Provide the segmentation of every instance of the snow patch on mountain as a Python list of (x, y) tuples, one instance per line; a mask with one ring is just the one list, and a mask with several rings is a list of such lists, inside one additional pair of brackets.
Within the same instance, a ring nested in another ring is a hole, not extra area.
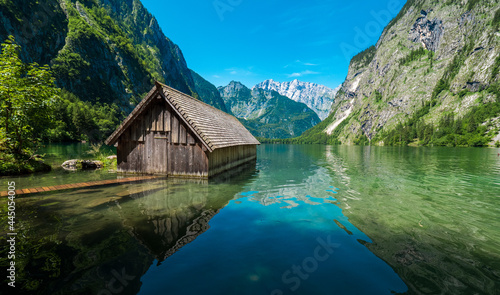
[(322, 121), (329, 115), (336, 94), (340, 88), (340, 86), (334, 89), (329, 88), (325, 86), (313, 83), (303, 82), (296, 79), (290, 82), (279, 82), (269, 79), (254, 86), (253, 88), (260, 88), (268, 91), (272, 90), (297, 102), (300, 102), (305, 104), (315, 112)]

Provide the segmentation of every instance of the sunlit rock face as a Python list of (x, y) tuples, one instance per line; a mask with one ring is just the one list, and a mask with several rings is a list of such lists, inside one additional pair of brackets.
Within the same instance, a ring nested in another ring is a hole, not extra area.
[(300, 102), (305, 104), (315, 112), (322, 121), (329, 115), (336, 94), (340, 88), (340, 86), (334, 89), (329, 88), (325, 86), (313, 83), (303, 82), (296, 79), (290, 82), (278, 82), (270, 79), (255, 85), (254, 88), (260, 88), (266, 90), (272, 90), (297, 102)]

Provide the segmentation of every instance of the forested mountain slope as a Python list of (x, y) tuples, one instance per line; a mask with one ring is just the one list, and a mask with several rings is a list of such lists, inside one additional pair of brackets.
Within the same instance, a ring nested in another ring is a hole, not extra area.
[[(2, 43), (10, 35), (15, 36), (15, 42), (21, 46), (20, 54), (23, 61), (49, 65), (55, 77), (57, 86), (63, 89), (62, 100), (58, 107), (56, 128), (47, 135), (49, 140), (103, 140), (133, 108), (152, 87), (157, 80), (224, 110), (225, 108), (215, 88), (207, 90), (204, 79), (196, 75), (196, 83), (192, 73), (188, 68), (180, 48), (164, 35), (156, 20), (144, 7), (139, 0), (47, 0), (43, 1), (27, 0), (0, 1), (0, 39)], [(198, 95), (197, 88), (207, 97)]]

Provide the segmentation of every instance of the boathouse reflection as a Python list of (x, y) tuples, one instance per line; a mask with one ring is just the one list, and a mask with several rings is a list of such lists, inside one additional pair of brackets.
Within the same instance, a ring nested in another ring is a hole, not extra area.
[[(22, 221), (31, 234), (23, 241), (25, 249), (38, 249), (34, 251), (26, 251), (24, 267), (18, 272), (30, 274), (19, 278), (24, 294), (116, 294), (136, 294), (140, 290), (142, 276), (156, 260), (159, 263), (164, 260), (208, 230), (210, 220), (256, 177), (255, 162), (209, 180), (164, 178), (151, 181), (61, 192), (18, 200), (19, 210), (25, 212), (32, 212), (31, 218)], [(48, 238), (43, 238), (43, 229), (49, 224), (53, 224), (54, 233)]]

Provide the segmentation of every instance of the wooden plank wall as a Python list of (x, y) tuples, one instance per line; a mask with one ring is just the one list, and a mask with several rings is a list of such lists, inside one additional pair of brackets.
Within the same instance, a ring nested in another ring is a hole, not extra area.
[(213, 153), (209, 154), (209, 177), (218, 174), (256, 159), (256, 145), (243, 145), (241, 146), (234, 146), (215, 150)]
[(202, 147), (202, 144), (183, 122), (178, 117), (167, 105), (168, 112), (172, 114), (171, 116), (171, 140), (169, 141), (168, 152), (169, 163), (168, 172), (168, 176), (197, 177), (208, 177), (208, 158)]
[(208, 177), (208, 159), (206, 154), (202, 148), (200, 144), (193, 145), (173, 144), (169, 146), (169, 158), (172, 160), (168, 163), (170, 164), (168, 176), (172, 176), (199, 177)]
[(208, 177), (208, 158), (206, 154), (203, 150), (201, 142), (197, 142), (196, 138), (185, 124), (180, 121), (164, 100), (158, 100), (151, 103), (150, 107), (140, 116), (133, 123), (120, 137), (117, 150), (118, 171), (121, 172), (172, 175), (173, 176), (204, 177)]

